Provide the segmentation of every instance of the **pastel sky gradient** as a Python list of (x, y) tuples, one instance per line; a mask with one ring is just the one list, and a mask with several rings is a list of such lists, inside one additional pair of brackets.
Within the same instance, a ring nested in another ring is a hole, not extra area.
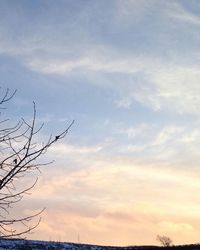
[(0, 0), (0, 72), (2, 89), (7, 87), (18, 90), (7, 111), (12, 119), (31, 116), (33, 99), (37, 106), (38, 122), (45, 121), (45, 126), (40, 135), (39, 141), (51, 133), (55, 134), (63, 129), (75, 118), (75, 123), (66, 139), (49, 149), (47, 158), (57, 160), (54, 164), (43, 168), (39, 182), (32, 195), (26, 198), (19, 209), (23, 214), (46, 206), (41, 224), (29, 238), (49, 240), (57, 240), (108, 245), (121, 245), (158, 244), (155, 235), (159, 234), (171, 237), (175, 244), (195, 243), (199, 242), (200, 228), (200, 52), (200, 1), (196, 0), (40, 0), (29, 1), (24, 0)]

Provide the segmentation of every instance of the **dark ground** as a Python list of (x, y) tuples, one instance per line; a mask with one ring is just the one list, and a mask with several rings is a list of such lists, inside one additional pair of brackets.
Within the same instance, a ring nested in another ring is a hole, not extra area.
[(151, 246), (128, 246), (124, 247), (102, 246), (93, 245), (81, 244), (70, 243), (52, 242), (42, 241), (20, 240), (7, 240), (3, 239), (5, 240), (0, 240), (0, 250), (6, 249), (9, 250), (196, 250), (200, 250), (200, 244), (196, 244), (186, 245), (167, 247)]

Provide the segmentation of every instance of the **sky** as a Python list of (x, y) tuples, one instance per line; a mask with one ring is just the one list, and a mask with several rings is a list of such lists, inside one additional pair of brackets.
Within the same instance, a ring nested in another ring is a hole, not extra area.
[(0, 0), (0, 70), (1, 94), (7, 88), (18, 91), (5, 110), (7, 116), (14, 120), (22, 117), (31, 118), (34, 100), (37, 108), (37, 121), (46, 123), (38, 138), (39, 143), (50, 134), (55, 134), (63, 130), (75, 119), (75, 123), (66, 138), (50, 148), (46, 156), (48, 160), (56, 160), (53, 164), (43, 167), (39, 180), (31, 195), (24, 199), (14, 213), (26, 215), (31, 211), (46, 207), (39, 227), (28, 238), (33, 239), (54, 240), (107, 245), (137, 245), (160, 244), (156, 240), (156, 234), (170, 236), (174, 244), (199, 243), (200, 225), (200, 156), (199, 152), (200, 140), (200, 2), (196, 0), (53, 0)]

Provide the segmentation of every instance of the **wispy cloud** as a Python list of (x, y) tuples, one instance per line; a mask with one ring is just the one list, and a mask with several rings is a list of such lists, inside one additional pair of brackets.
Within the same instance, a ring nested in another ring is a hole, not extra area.
[(158, 135), (154, 142), (154, 145), (160, 145), (164, 144), (169, 143), (177, 139), (178, 138), (180, 138), (180, 136), (184, 130), (184, 128), (183, 127), (169, 126), (171, 127), (166, 127), (162, 129), (162, 130)]
[[(167, 3), (167, 4), (169, 8), (167, 11), (167, 12), (169, 16), (170, 17), (177, 20), (181, 22), (183, 22), (187, 24), (198, 25), (199, 27), (200, 23), (200, 19), (198, 15), (189, 11), (184, 8), (184, 6), (179, 3), (174, 1), (174, 2)], [(198, 9), (198, 6), (197, 7)]]
[[(46, 240), (52, 235), (53, 229), (53, 221), (59, 224), (56, 235), (61, 235), (64, 239), (66, 236), (62, 233), (66, 231), (72, 241), (77, 236), (77, 232), (81, 235), (82, 241), (108, 244), (109, 240), (106, 236), (103, 242), (99, 240), (99, 234), (107, 235), (106, 232), (110, 231), (109, 238), (111, 234), (116, 237), (122, 228), (125, 230), (124, 235), (117, 244), (121, 245), (134, 243), (130, 239), (138, 240), (136, 238), (128, 237), (131, 227), (136, 235), (142, 235), (147, 224), (149, 229), (147, 233), (146, 244), (150, 242), (155, 244), (155, 237), (157, 233), (167, 233), (179, 243), (182, 239), (179, 234), (189, 234), (194, 240), (199, 238), (194, 231), (196, 225), (193, 220), (195, 217), (194, 213), (188, 215), (188, 212), (198, 208), (199, 200), (192, 190), (199, 188), (199, 184), (198, 177), (182, 172), (181, 170), (162, 168), (158, 165), (150, 166), (138, 165), (138, 163), (129, 162), (120, 164), (118, 160), (111, 159), (110, 161), (101, 159), (98, 164), (96, 160), (93, 166), (80, 169), (74, 172), (62, 172), (62, 176), (57, 170), (57, 175), (52, 178), (45, 181), (31, 198), (41, 203), (45, 198), (48, 208), (42, 224), (38, 231), (38, 235), (45, 227), (49, 228), (45, 233)], [(120, 219), (120, 230), (117, 226)], [(52, 194), (57, 198), (52, 200)], [(144, 242), (142, 237), (138, 242)], [(58, 209), (58, 204), (62, 204), (62, 206)], [(156, 194), (157, 199), (153, 198)]]
[[(36, 236), (48, 239), (76, 241), (79, 233), (81, 242), (122, 245), (127, 244), (156, 244), (155, 234), (167, 234), (180, 243), (199, 240), (199, 198), (196, 194), (200, 187), (199, 181), (200, 173), (199, 168), (200, 160), (199, 153), (200, 125), (199, 114), (200, 98), (199, 42), (200, 6), (197, 2), (154, 0), (78, 1), (50, 1), (44, 0), (42, 4), (38, 2), (24, 1), (20, 3), (1, 1), (0, 30), (0, 70), (3, 82), (10, 83), (13, 88), (19, 88), (23, 95), (22, 100), (16, 100), (13, 111), (17, 107), (19, 112), (28, 112), (27, 107), (30, 98), (38, 100), (42, 113), (37, 122), (47, 122), (51, 130), (59, 129), (61, 123), (68, 121), (67, 117), (78, 118), (67, 139), (49, 149), (47, 159), (56, 159), (56, 165), (45, 168), (37, 190), (28, 200), (26, 204), (28, 210), (21, 209), (24, 213), (45, 205), (48, 209)], [(40, 134), (39, 142), (47, 135)], [(58, 231), (55, 236), (55, 224)]]
[[(134, 101), (151, 108), (155, 111), (166, 109), (180, 113), (186, 113), (199, 114), (198, 108), (200, 103), (198, 95), (199, 64), (197, 56), (193, 56), (195, 51), (191, 51), (193, 60), (188, 60), (191, 54), (186, 53), (184, 63), (179, 53), (173, 50), (175, 60), (170, 61), (158, 54), (144, 53), (138, 49), (127, 53), (125, 47), (122, 50), (115, 46), (115, 42), (111, 44), (105, 39), (96, 44), (91, 42), (89, 38), (91, 34), (90, 25), (85, 27), (85, 40), (82, 45), (76, 41), (72, 41), (62, 42), (66, 40), (64, 29), (66, 28), (64, 24), (60, 25), (60, 30), (55, 31), (61, 39), (61, 43), (54, 39), (49, 34), (53, 28), (52, 26), (48, 27), (46, 21), (40, 17), (43, 21), (41, 29), (44, 33), (38, 32), (33, 37), (29, 32), (23, 41), (21, 38), (14, 41), (3, 34), (6, 32), (2, 27), (1, 45), (2, 54), (6, 54), (15, 58), (19, 58), (24, 65), (33, 71), (48, 74), (55, 74), (65, 76), (72, 73), (81, 77), (86, 77), (91, 84), (96, 84), (105, 86), (105, 82), (99, 83), (98, 79), (103, 75), (107, 80), (106, 84), (118, 93), (119, 97), (115, 102), (118, 107), (127, 108), (132, 107)], [(149, 1), (115, 1), (110, 21), (111, 27), (115, 23), (134, 25), (139, 22), (148, 17), (149, 13), (153, 12), (159, 8), (166, 19), (165, 21), (171, 18), (194, 25), (200, 22), (198, 16), (185, 8), (184, 5), (175, 1), (168, 3), (157, 1), (153, 1), (150, 5)], [(84, 19), (84, 11), (89, 11), (88, 21), (92, 19), (94, 14), (89, 8), (96, 9), (95, 4), (90, 7), (86, 5), (84, 10), (80, 13), (80, 17), (76, 22), (72, 19), (68, 19), (69, 23), (76, 26)], [(124, 75), (123, 83), (112, 76), (113, 74)], [(122, 32), (126, 28), (118, 29), (116, 25), (115, 32)], [(76, 34), (75, 30), (69, 30), (73, 38)], [(169, 21), (169, 32), (173, 26)], [(48, 33), (49, 39), (45, 38), (46, 33)], [(167, 35), (171, 38), (171, 31)], [(134, 28), (130, 25), (128, 29)], [(163, 4), (166, 8), (161, 8)], [(152, 39), (156, 38), (152, 34)], [(155, 17), (159, 18), (158, 13)], [(174, 25), (178, 26), (177, 21)], [(77, 51), (73, 54), (71, 51)], [(155, 51), (154, 47), (151, 51)]]
[[(168, 109), (175, 110), (179, 113), (188, 113), (199, 114), (199, 109), (200, 99), (198, 96), (199, 84), (198, 86), (199, 73), (199, 69), (198, 65), (185, 64), (179, 63), (178, 65), (174, 63), (167, 64), (158, 58), (138, 57), (137, 56), (133, 59), (125, 58), (119, 58), (113, 61), (109, 59), (103, 59), (94, 56), (93, 58), (82, 58), (77, 61), (72, 61), (48, 63), (48, 61), (41, 63), (31, 62), (30, 67), (41, 72), (51, 74), (67, 74), (72, 72), (82, 74), (90, 76), (90, 72), (95, 72), (97, 79), (99, 74), (106, 73), (111, 74), (115, 73), (120, 74), (124, 74), (125, 83), (118, 82), (116, 86), (115, 80), (109, 77), (109, 83), (108, 88), (112, 87), (115, 91), (123, 93), (117, 103), (118, 107), (130, 108), (133, 102), (136, 101), (146, 106), (150, 106), (153, 110)], [(94, 79), (94, 74), (90, 82), (99, 86), (99, 82)], [(105, 87), (104, 83), (102, 82), (103, 87)], [(155, 63), (152, 65), (152, 60)], [(171, 103), (173, 103), (173, 109), (171, 104)]]

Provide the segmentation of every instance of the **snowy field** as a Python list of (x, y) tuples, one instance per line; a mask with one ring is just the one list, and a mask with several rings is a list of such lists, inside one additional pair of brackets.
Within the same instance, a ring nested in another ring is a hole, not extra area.
[(23, 240), (8, 240), (2, 239), (4, 240), (0, 240), (0, 250), (6, 249), (9, 250), (68, 250), (120, 250), (200, 250), (200, 244), (196, 245), (175, 246), (169, 247), (147, 246), (134, 246), (120, 247), (104, 246), (100, 246), (81, 244), (68, 243), (56, 242), (41, 241)]
[[(60, 242), (37, 241), (29, 240), (7, 240), (3, 239), (5, 240), (0, 240), (0, 250), (6, 249), (13, 250), (44, 250), (42, 249), (49, 250), (63, 250), (67, 249), (72, 250), (79, 250), (77, 249), (84, 250), (116, 250), (136, 250), (141, 248), (139, 247), (121, 247), (103, 246), (99, 246), (83, 244), (66, 243)], [(151, 246), (148, 250), (153, 249)]]

